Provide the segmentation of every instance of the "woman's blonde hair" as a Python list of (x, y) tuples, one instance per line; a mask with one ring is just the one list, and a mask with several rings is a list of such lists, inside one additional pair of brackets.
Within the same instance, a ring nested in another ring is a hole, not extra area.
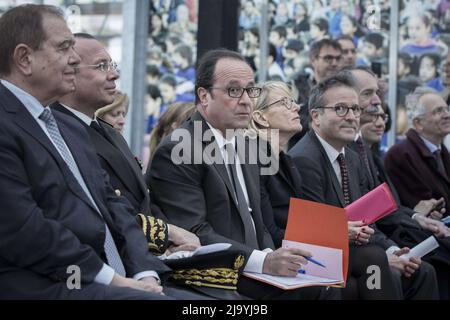
[(275, 102), (270, 100), (271, 96), (275, 90), (280, 90), (285, 92), (288, 96), (292, 96), (292, 91), (289, 85), (284, 82), (280, 81), (268, 81), (259, 85), (262, 89), (260, 96), (256, 99), (255, 107), (252, 113), (252, 116), (249, 123), (249, 136), (257, 134), (263, 138), (266, 136), (261, 135), (261, 129), (263, 129), (254, 119), (255, 112), (261, 112), (266, 109), (269, 104)]
[(169, 106), (159, 119), (157, 124), (152, 131), (150, 138), (149, 144), (150, 152), (150, 160), (152, 157), (152, 155), (159, 144), (163, 138), (171, 133), (175, 129), (171, 126), (174, 122), (179, 126), (187, 119), (192, 115), (195, 110), (195, 104), (191, 102), (175, 102)]
[(103, 107), (99, 109), (95, 112), (96, 117), (102, 118), (105, 114), (110, 112), (120, 105), (124, 104), (125, 108), (125, 116), (128, 112), (129, 108), (129, 99), (126, 93), (124, 93), (119, 90), (117, 90), (114, 95), (114, 101), (110, 104)]

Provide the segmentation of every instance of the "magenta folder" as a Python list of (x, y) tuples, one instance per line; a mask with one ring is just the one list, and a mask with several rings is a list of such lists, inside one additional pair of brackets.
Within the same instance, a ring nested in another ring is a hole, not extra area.
[(346, 207), (345, 210), (349, 221), (362, 221), (367, 224), (371, 224), (385, 216), (397, 210), (397, 205), (388, 185), (383, 183)]

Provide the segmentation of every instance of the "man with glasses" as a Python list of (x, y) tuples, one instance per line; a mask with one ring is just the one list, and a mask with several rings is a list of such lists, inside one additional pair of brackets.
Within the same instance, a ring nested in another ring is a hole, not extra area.
[[(372, 148), (375, 143), (379, 143), (384, 132), (388, 116), (384, 111), (380, 97), (380, 90), (377, 77), (372, 70), (364, 65), (345, 69), (340, 73), (351, 73), (355, 80), (355, 87), (359, 96), (359, 103), (363, 111), (360, 120), (360, 129), (354, 141), (347, 145), (359, 155), (363, 163), (368, 183), (367, 190), (372, 190), (384, 181), (390, 185), (399, 209), (386, 217), (376, 222), (376, 226), (385, 234), (395, 241), (397, 245), (387, 249), (389, 262), (396, 272), (405, 274), (407, 264), (398, 257), (406, 250), (399, 247), (412, 247), (432, 234), (423, 230), (430, 231), (441, 237), (445, 235), (445, 226), (441, 223), (426, 217), (433, 213), (434, 209), (440, 202), (434, 199), (425, 198), (416, 204), (414, 208), (409, 208), (402, 205), (394, 187), (391, 183), (386, 173), (380, 157)], [(406, 241), (404, 236), (398, 236), (406, 233), (413, 236), (414, 242)], [(448, 249), (439, 254), (440, 258), (449, 259)], [(405, 287), (411, 287), (414, 282), (408, 279), (403, 281)], [(429, 265), (423, 263), (420, 268), (422, 275), (425, 269), (430, 269)], [(410, 295), (405, 295), (406, 299), (415, 297)]]
[(301, 107), (299, 112), (302, 126), (302, 131), (293, 137), (289, 143), (289, 147), (292, 147), (309, 129), (309, 122), (310, 120), (308, 108), (308, 101), (311, 88), (323, 79), (336, 73), (341, 66), (342, 56), (342, 49), (340, 45), (336, 40), (328, 39), (322, 39), (322, 40), (315, 42), (311, 47), (309, 55), (310, 61), (313, 68), (313, 76), (302, 74), (297, 77), (294, 81), (298, 93), (298, 97), (297, 101)]
[[(270, 235), (264, 225), (261, 211), (260, 182), (260, 171), (256, 161), (249, 161), (249, 142), (242, 137), (238, 129), (247, 128), (256, 98), (261, 94), (261, 88), (256, 86), (252, 69), (240, 54), (227, 50), (213, 50), (204, 54), (198, 64), (196, 86), (196, 102), (197, 110), (190, 119), (163, 141), (156, 150), (147, 172), (149, 186), (156, 202), (172, 222), (196, 233), (203, 245), (221, 242), (230, 243), (245, 253), (244, 271), (282, 276), (296, 276), (301, 265), (306, 263), (304, 256), (310, 254), (302, 250), (283, 248), (273, 251), (274, 245)], [(286, 291), (241, 276), (238, 283), (238, 292), (255, 299), (317, 299), (332, 298), (336, 294), (336, 290), (315, 287)]]
[[(358, 93), (355, 89), (355, 80), (349, 72), (342, 72), (320, 82), (312, 91), (309, 105), (311, 117), (312, 128), (289, 152), (302, 177), (302, 194), (306, 199), (339, 207), (345, 207), (369, 191), (367, 177), (362, 159), (347, 146), (355, 140), (359, 129), (359, 122), (362, 110), (359, 104)], [(414, 285), (402, 294), (401, 274), (395, 273), (392, 263), (400, 264), (399, 259), (391, 263), (390, 254), (383, 252), (389, 248), (397, 247), (396, 243), (389, 239), (373, 225), (366, 226), (362, 221), (353, 221), (348, 223), (348, 227), (350, 246), (350, 264), (351, 276), (356, 279), (359, 298), (373, 299), (418, 298), (428, 299), (437, 297), (436, 281), (433, 269), (420, 273), (420, 277), (415, 276)], [(382, 273), (382, 290), (378, 291), (369, 290), (364, 284), (367, 279), (366, 269), (368, 265), (361, 264), (362, 260), (366, 263), (380, 266)], [(411, 262), (406, 263), (404, 276), (409, 277), (414, 275), (420, 264), (420, 260), (413, 258)], [(351, 281), (345, 292), (351, 292)], [(368, 261), (366, 257), (371, 257), (372, 261)], [(387, 282), (391, 285), (386, 287)]]
[(407, 97), (407, 109), (411, 128), (406, 134), (406, 139), (390, 149), (386, 155), (385, 162), (386, 170), (397, 189), (403, 203), (411, 208), (423, 198), (433, 198), (437, 199), (444, 197), (447, 215), (450, 210), (450, 154), (442, 142), (450, 131), (450, 118), (449, 107), (437, 92), (431, 89), (420, 87)]

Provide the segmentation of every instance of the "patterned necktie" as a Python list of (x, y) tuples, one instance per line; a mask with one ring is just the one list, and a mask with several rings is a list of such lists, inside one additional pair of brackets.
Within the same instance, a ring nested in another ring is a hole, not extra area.
[(238, 179), (236, 164), (235, 152), (234, 148), (232, 144), (227, 144), (225, 148), (227, 152), (228, 160), (228, 166), (231, 178), (232, 185), (233, 185), (238, 204), (238, 208), (242, 219), (244, 224), (245, 239), (245, 243), (250, 247), (258, 249), (259, 247), (251, 216), (245, 196), (241, 185)]
[[(39, 117), (40, 119), (44, 121), (48, 132), (52, 140), (58, 149), (63, 159), (86, 194), (100, 215), (101, 214), (90, 193), (73, 158), (65, 144), (63, 139), (60, 133), (55, 119), (52, 114), (50, 109), (45, 108)], [(126, 272), (113, 238), (107, 225), (105, 222), (105, 228), (106, 230), (104, 248), (108, 263), (118, 274), (125, 276)]]
[(436, 160), (437, 166), (438, 171), (443, 177), (448, 178), (447, 175), (444, 165), (442, 157), (441, 150), (439, 149), (437, 149), (433, 154)]
[(344, 205), (346, 206), (351, 203), (351, 198), (349, 186), (349, 182), (347, 166), (346, 165), (344, 155), (340, 153), (337, 158), (339, 165), (341, 173), (342, 185), (342, 189), (344, 197)]
[(365, 148), (364, 143), (361, 137), (360, 135), (356, 141), (356, 143), (358, 147), (359, 152), (363, 158), (364, 164), (369, 174), (368, 176), (370, 185), (373, 186), (374, 186), (374, 180), (373, 175), (369, 162), (368, 155)]

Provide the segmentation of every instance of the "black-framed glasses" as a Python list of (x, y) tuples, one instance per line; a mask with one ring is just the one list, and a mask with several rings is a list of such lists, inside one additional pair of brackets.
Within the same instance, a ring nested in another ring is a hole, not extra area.
[(283, 103), (281, 104), (287, 108), (285, 109), (291, 110), (295, 103), (295, 100), (291, 98), (287, 97), (284, 97), (271, 103), (266, 106), (265, 108), (269, 108), (271, 106), (280, 102)]
[(330, 63), (335, 59), (338, 64), (341, 61), (342, 57), (341, 55), (333, 56), (335, 55), (330, 55), (320, 56), (319, 54), (318, 58), (320, 58), (324, 60), (325, 62)]
[(105, 72), (116, 71), (118, 67), (118, 65), (116, 62), (110, 61), (112, 62), (102, 62), (97, 64), (91, 65), (79, 65), (75, 68), (86, 68), (84, 67), (96, 69), (102, 71), (100, 72)]
[(354, 116), (356, 117), (360, 117), (362, 110), (358, 105), (349, 106), (345, 104), (336, 104), (338, 105), (327, 107), (316, 107), (316, 109), (331, 109), (335, 111), (336, 115), (340, 117), (344, 117), (348, 114), (349, 110), (352, 110)]
[(245, 91), (246, 91), (249, 97), (252, 98), (257, 98), (261, 95), (262, 89), (258, 87), (248, 87), (244, 88), (240, 87), (230, 87), (226, 88), (214, 87), (210, 87), (210, 89), (214, 89), (225, 90), (231, 98), (241, 98), (244, 92)]
[(374, 123), (376, 123), (377, 122), (379, 118), (381, 118), (385, 124), (389, 121), (389, 115), (385, 113), (368, 113), (364, 112), (363, 117), (369, 120)]

